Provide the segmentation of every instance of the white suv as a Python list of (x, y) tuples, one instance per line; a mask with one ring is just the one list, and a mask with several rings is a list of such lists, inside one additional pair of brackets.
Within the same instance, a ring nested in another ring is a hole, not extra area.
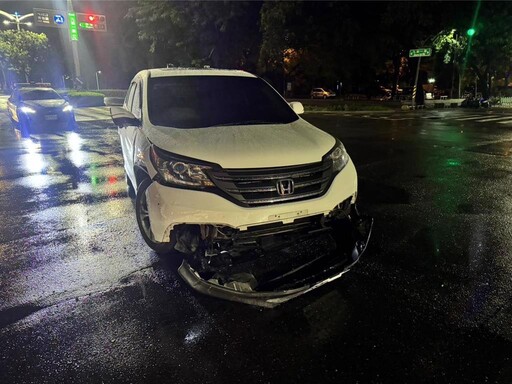
[(170, 253), (184, 257), (178, 272), (195, 290), (218, 297), (265, 306), (273, 306), (317, 287), (342, 275), (356, 262), (366, 246), (373, 220), (358, 215), (355, 205), (357, 190), (356, 170), (342, 143), (299, 117), (304, 110), (300, 102), (288, 103), (265, 81), (247, 72), (231, 70), (166, 68), (144, 70), (138, 73), (131, 82), (123, 107), (112, 107), (111, 112), (119, 133), (130, 195), (136, 198), (136, 217), (142, 235), (147, 244), (158, 253)]
[(318, 88), (313, 88), (310, 95), (312, 99), (317, 98), (327, 99), (328, 98), (332, 98), (336, 97), (336, 94), (332, 91), (330, 89)]

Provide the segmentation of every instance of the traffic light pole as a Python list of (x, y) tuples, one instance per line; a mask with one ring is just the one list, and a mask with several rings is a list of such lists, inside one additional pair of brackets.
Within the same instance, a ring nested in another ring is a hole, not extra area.
[[(78, 49), (78, 42), (76, 41), (70, 40), (72, 51), (75, 75), (75, 79), (77, 77), (79, 78), (81, 77), (81, 73), (79, 60)], [(67, 0), (67, 9), (68, 13), (72, 13), (74, 12), (72, 2), (72, 0)]]
[[(412, 102), (412, 108), (415, 109), (416, 105), (416, 94), (418, 90), (417, 89), (419, 74), (419, 70), (421, 61), (421, 57), (422, 56), (418, 57), (418, 60), (416, 72), (414, 85), (413, 89)], [(423, 90), (424, 89), (420, 90), (423, 91)]]

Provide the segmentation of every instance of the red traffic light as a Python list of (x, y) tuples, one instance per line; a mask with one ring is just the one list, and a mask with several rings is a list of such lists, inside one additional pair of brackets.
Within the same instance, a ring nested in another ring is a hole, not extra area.
[(89, 14), (91, 15), (87, 15), (87, 21), (90, 23), (96, 23), (98, 21), (98, 17), (95, 15)]

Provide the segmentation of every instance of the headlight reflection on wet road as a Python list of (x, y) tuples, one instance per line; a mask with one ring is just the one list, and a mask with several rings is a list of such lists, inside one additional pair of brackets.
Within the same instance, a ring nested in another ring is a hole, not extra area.
[(67, 140), (67, 146), (69, 150), (68, 158), (72, 162), (74, 166), (78, 168), (82, 167), (85, 163), (86, 155), (81, 149), (83, 140), (78, 133), (74, 132), (68, 133), (66, 138)]
[(32, 139), (23, 140), (23, 148), (28, 152), (22, 156), (23, 166), (24, 170), (31, 174), (37, 173), (41, 173), (45, 170), (47, 165), (42, 154), (40, 152), (41, 146), (40, 142)]

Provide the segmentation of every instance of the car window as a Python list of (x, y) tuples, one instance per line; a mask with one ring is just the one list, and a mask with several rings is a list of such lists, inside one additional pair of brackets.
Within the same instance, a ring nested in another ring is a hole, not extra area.
[(62, 99), (62, 98), (58, 93), (53, 90), (31, 90), (27, 91), (22, 91), (19, 96), (20, 96), (19, 99), (23, 101), (32, 100), (43, 100)]
[(148, 109), (150, 122), (157, 125), (181, 128), (197, 128), (223, 125), (274, 124), (283, 124), (295, 121), (298, 117), (276, 91), (261, 79), (248, 77), (226, 76), (172, 76), (152, 78), (148, 80)]
[(127, 93), (124, 104), (125, 104), (125, 108), (131, 111), (131, 106), (133, 99), (133, 95), (135, 90), (135, 86), (136, 84), (134, 81), (130, 86), (130, 87)]
[(134, 92), (132, 100), (131, 111), (134, 116), (140, 119), (141, 117), (141, 107), (140, 88), (140, 83), (136, 83), (135, 87), (134, 88)]

